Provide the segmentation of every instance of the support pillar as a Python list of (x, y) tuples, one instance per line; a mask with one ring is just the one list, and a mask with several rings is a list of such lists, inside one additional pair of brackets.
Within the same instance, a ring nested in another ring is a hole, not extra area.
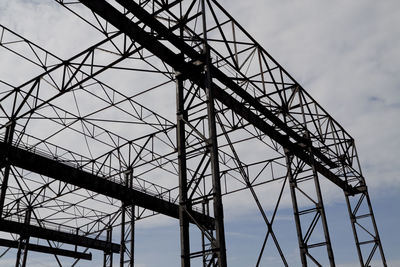
[(307, 266), (307, 260), (306, 256), (307, 250), (306, 245), (304, 241), (303, 236), (301, 224), (298, 204), (296, 196), (296, 189), (297, 185), (296, 181), (293, 176), (292, 170), (292, 166), (293, 156), (287, 151), (285, 151), (287, 169), (287, 173), (290, 187), (290, 190), (295, 221), (298, 240), (300, 255), (301, 262), (303, 267)]
[(219, 170), (218, 154), (217, 131), (215, 118), (214, 93), (211, 87), (212, 82), (211, 63), (210, 52), (208, 47), (207, 34), (206, 14), (205, 1), (203, 0), (201, 2), (202, 7), (203, 29), (204, 40), (203, 51), (205, 62), (204, 68), (205, 76), (205, 86), (207, 97), (208, 128), (209, 131), (208, 144), (210, 150), (213, 193), (213, 204), (215, 223), (215, 240), (212, 244), (212, 250), (217, 254), (212, 256), (217, 259), (218, 267), (227, 267), (225, 238), (224, 217), (222, 204), (221, 183), (220, 171)]
[[(113, 263), (113, 252), (110, 250), (106, 250), (108, 251), (104, 251), (104, 254), (103, 267), (112, 267)], [(112, 242), (112, 228), (113, 227), (109, 226), (106, 231), (106, 241), (111, 244)]]
[[(3, 176), (3, 178), (1, 182), (0, 197), (0, 218), (4, 217), (3, 216), (3, 211), (8, 184), (11, 166), (10, 165), (7, 161), (7, 159), (6, 159), (4, 171)], [(6, 129), (5, 137), (3, 142), (8, 145), (12, 144), (13, 137), (15, 124), (13, 119), (12, 118), (12, 122)]]
[[(28, 250), (29, 242), (29, 238), (31, 238), (27, 235), (21, 235), (19, 241), (17, 254), (16, 261), (16, 267), (25, 267), (26, 265)], [(29, 225), (31, 216), (31, 208), (29, 207), (26, 212), (25, 214), (24, 223), (25, 225)]]
[[(203, 263), (203, 267), (217, 267), (217, 263), (214, 260), (214, 256), (212, 252), (213, 246), (212, 242), (210, 241), (204, 233), (202, 233), (202, 246), (203, 254), (202, 252)], [(209, 202), (205, 200), (202, 204), (202, 206), (204, 214), (209, 215)], [(208, 236), (213, 236), (213, 230), (207, 230)]]
[[(360, 265), (362, 267), (369, 267), (378, 249), (382, 263), (382, 266), (387, 267), (387, 264), (383, 250), (372, 207), (368, 192), (367, 187), (363, 185), (364, 191), (356, 195), (350, 195), (345, 192), (345, 197), (353, 233), (358, 254)], [(363, 248), (367, 248), (373, 246), (370, 249), (363, 252)], [(360, 236), (361, 232), (364, 234)]]
[[(383, 266), (387, 267), (387, 265), (377, 227), (372, 207), (364, 177), (360, 171), (360, 175), (357, 179), (358, 184), (357, 188), (360, 193), (353, 195), (344, 190), (345, 198), (356, 246), (359, 260), (361, 267), (369, 267), (372, 260), (378, 248)], [(345, 179), (346, 183), (349, 183), (349, 176), (353, 175), (352, 172), (347, 172), (347, 162), (344, 154), (340, 161), (342, 168), (342, 175)], [(368, 252), (363, 254), (363, 248), (366, 248), (372, 245), (372, 248)], [(360, 170), (360, 164), (357, 158), (357, 163)], [(359, 236), (361, 232), (363, 235)]]
[[(9, 161), (6, 159), (3, 175), (1, 182), (0, 195), (0, 219), (3, 219), (3, 212), (5, 201), (8, 186), (8, 182), (10, 174), (11, 168), (10, 164), (6, 161)], [(24, 241), (26, 242), (24, 245), (22, 235), (19, 240), (17, 256), (16, 266), (25, 266), (26, 261), (27, 249), (27, 243), (29, 239)], [(3, 141), (6, 144), (11, 145), (13, 139), (14, 129), (15, 125), (13, 117), (11, 123), (6, 129), (5, 137)], [(30, 217), (30, 212), (28, 209), (29, 213), (25, 213), (25, 223)], [(23, 254), (22, 259), (22, 263), (21, 260), (21, 254)], [(29, 214), (29, 218), (27, 217)]]
[(127, 206), (123, 205), (121, 209), (121, 240), (120, 263), (120, 267), (134, 267), (134, 251), (135, 229), (135, 225), (134, 206)]
[(214, 101), (214, 94), (211, 87), (212, 83), (211, 62), (210, 52), (208, 47), (207, 28), (207, 24), (205, 0), (201, 0), (202, 9), (203, 31), (204, 44), (203, 42), (203, 52), (205, 59), (204, 71), (205, 73), (205, 86), (207, 98), (208, 121), (209, 133), (209, 138), (208, 142), (210, 151), (212, 176), (213, 194), (213, 208), (215, 220), (215, 241), (213, 245), (213, 250), (215, 250), (218, 261), (218, 267), (227, 267), (226, 248), (225, 240), (224, 221), (220, 177), (217, 136)]
[(186, 146), (185, 139), (186, 141), (185, 128), (185, 121), (187, 121), (187, 112), (184, 106), (184, 92), (183, 81), (178, 75), (176, 78), (176, 92), (177, 114), (177, 139), (178, 157), (179, 179), (179, 210), (180, 232), (181, 258), (181, 267), (190, 267), (190, 255), (189, 232), (189, 219), (186, 211), (188, 208), (188, 195), (186, 157)]
[[(314, 159), (312, 153), (309, 151), (311, 159), (311, 166), (307, 166), (304, 162), (299, 159), (295, 162), (295, 158), (287, 149), (286, 152), (287, 174), (289, 179), (291, 196), (298, 239), (301, 262), (303, 267), (308, 266), (308, 262), (309, 260), (318, 266), (325, 266), (325, 264), (315, 257), (312, 252), (312, 248), (325, 247), (327, 253), (329, 265), (334, 267), (335, 263), (328, 228), (319, 180), (318, 176), (313, 164)], [(312, 236), (315, 231), (322, 231), (325, 240), (311, 243)], [(300, 185), (301, 183), (313, 183), (315, 189), (313, 193), (302, 189)], [(303, 196), (303, 199), (308, 199), (307, 203), (299, 203), (299, 196)], [(314, 216), (310, 223), (305, 221), (305, 216)]]
[(310, 147), (309, 148), (309, 152), (311, 159), (311, 161), (313, 176), (314, 183), (317, 196), (318, 203), (317, 205), (318, 211), (321, 217), (322, 226), (324, 234), (326, 248), (329, 260), (330, 266), (333, 267), (335, 266), (334, 256), (330, 238), (328, 227), (322, 195), (319, 180), (318, 173), (316, 169), (315, 170), (315, 165), (314, 163), (315, 159)]
[[(135, 206), (127, 203), (122, 203), (121, 210), (121, 240), (120, 263), (120, 267), (134, 267), (134, 252), (135, 230)], [(125, 183), (127, 187), (132, 188), (132, 181), (133, 179), (132, 174), (133, 176), (132, 170), (128, 170), (126, 174), (126, 179)]]
[[(204, 120), (201, 124), (207, 127), (203, 132), (195, 127), (199, 125), (197, 115), (193, 119), (194, 124), (192, 123), (190, 115), (193, 92), (189, 92), (192, 88), (186, 91), (183, 79), (178, 72), (176, 76), (177, 129), (177, 139), (179, 178), (179, 194), (180, 192), (179, 204), (181, 255), (181, 267), (189, 267), (193, 258), (202, 257), (204, 266), (211, 266), (226, 267), (227, 265), (222, 201), (218, 155), (217, 133), (214, 102), (214, 96), (211, 88), (212, 80), (210, 70), (210, 58), (207, 45), (207, 37), (204, 33), (203, 53), (202, 58), (198, 60), (198, 64), (203, 67), (204, 83), (198, 89), (204, 88), (205, 92), (205, 101), (198, 105), (206, 105), (202, 111), (204, 114)], [(215, 225), (214, 229), (208, 229), (198, 222), (195, 222), (201, 232), (202, 244), (202, 250), (197, 252), (191, 252), (190, 248), (189, 227), (189, 222), (192, 217), (192, 206), (199, 204), (206, 205), (209, 210), (209, 202), (212, 210), (211, 214), (215, 220)], [(196, 162), (192, 157), (192, 162), (197, 165), (195, 173), (188, 177), (187, 168), (187, 149), (186, 139), (191, 137), (191, 133), (202, 142), (203, 150), (202, 160)], [(211, 184), (212, 189), (197, 196), (197, 199), (193, 199), (196, 190), (200, 184), (200, 182), (207, 183), (207, 187)], [(202, 0), (202, 14), (204, 23), (203, 27), (206, 28), (205, 21), (205, 4)], [(211, 173), (211, 180), (206, 179), (204, 175), (205, 171)], [(186, 133), (185, 126), (188, 127), (189, 134)], [(181, 28), (181, 37), (183, 36), (183, 32)], [(182, 60), (185, 60), (184, 55), (182, 55)]]

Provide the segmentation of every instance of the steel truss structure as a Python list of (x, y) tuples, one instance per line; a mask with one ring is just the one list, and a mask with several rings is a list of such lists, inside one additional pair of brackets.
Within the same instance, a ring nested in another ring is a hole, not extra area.
[[(1, 191), (0, 196), (0, 231), (8, 233), (0, 242), (7, 252), (16, 248), (16, 266), (26, 266), (29, 261), (28, 252), (34, 251), (53, 255), (56, 266), (76, 266), (93, 257), (91, 251), (100, 251), (103, 256), (103, 266), (134, 266), (135, 258), (135, 223), (165, 215), (179, 220), (181, 266), (228, 266), (230, 256), (225, 231), (223, 200), (246, 192), (261, 218), (265, 229), (259, 251), (250, 266), (267, 266), (266, 255), (271, 246), (282, 266), (289, 266), (288, 256), (277, 231), (277, 211), (287, 197), (291, 201), (302, 266), (336, 266), (323, 198), (323, 186), (339, 187), (344, 194), (361, 266), (370, 266), (372, 260), (386, 263), (365, 181), (360, 168), (354, 140), (246, 31), (216, 0), (55, 0), (58, 4), (74, 14), (101, 36), (102, 40), (68, 59), (62, 59), (1, 24), (0, 45), (4, 50), (37, 70), (36, 77), (14, 86), (0, 76), (0, 138)], [(265, 206), (265, 188), (271, 188), (274, 193), (272, 208)], [(73, 262), (64, 263), (65, 258), (74, 258)], [(128, 82), (119, 84), (125, 78)]]

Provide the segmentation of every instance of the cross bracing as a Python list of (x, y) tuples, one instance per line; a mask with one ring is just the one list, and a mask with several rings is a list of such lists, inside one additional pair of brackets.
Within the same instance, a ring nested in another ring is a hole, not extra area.
[[(65, 60), (2, 25), (0, 44), (4, 51), (35, 69), (35, 75), (15, 85), (5, 77), (1, 77), (1, 101), (0, 118), (2, 182), (0, 204), (1, 215), (0, 230), (11, 234), (2, 244), (11, 248), (17, 247), (17, 267), (26, 265), (32, 240), (41, 245), (30, 249), (52, 254), (59, 265), (64, 267), (61, 256), (67, 254), (78, 259), (72, 264), (79, 264), (80, 259), (89, 259), (88, 248), (104, 251), (103, 265), (134, 266), (135, 220), (151, 220), (163, 214), (179, 220), (181, 266), (227, 266), (229, 262), (229, 246), (225, 239), (223, 201), (247, 191), (265, 226), (265, 235), (252, 265), (259, 266), (265, 265), (270, 246), (283, 266), (289, 266), (288, 256), (277, 231), (276, 215), (284, 199), (291, 199), (302, 265), (336, 266), (320, 186), (322, 178), (344, 191), (361, 266), (368, 266), (371, 260), (378, 258), (386, 264), (366, 186), (359, 164), (354, 139), (235, 21), (217, 1), (208, 0), (182, 1), (134, 1), (128, 0), (102, 1), (76, 1), (57, 1), (100, 35), (101, 41)], [(274, 188), (273, 208), (266, 208), (262, 191), (266, 187)], [(199, 235), (194, 235), (191, 229), (196, 229)], [(66, 251), (61, 248), (66, 243)]]

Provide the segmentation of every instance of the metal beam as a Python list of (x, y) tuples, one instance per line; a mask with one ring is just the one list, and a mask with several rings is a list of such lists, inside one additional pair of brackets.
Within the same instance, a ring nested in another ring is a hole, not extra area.
[[(29, 250), (32, 251), (49, 254), (62, 256), (75, 258), (80, 259), (88, 260), (92, 260), (92, 254), (90, 253), (86, 253), (68, 250), (64, 249), (56, 248), (40, 245), (29, 243)], [(18, 248), (19, 242), (20, 241), (10, 240), (0, 238), (0, 246), (8, 247), (13, 248)]]
[[(179, 217), (179, 205), (173, 203), (158, 197), (150, 195), (114, 182), (68, 165), (61, 163), (49, 158), (25, 150), (17, 147), (11, 146), (1, 143), (0, 146), (0, 158), (7, 160), (8, 164), (40, 174), (49, 177), (92, 191), (121, 201), (127, 204), (135, 205), (178, 219)], [(214, 225), (214, 219), (195, 211), (192, 211), (193, 216), (197, 222), (201, 222), (206, 227), (213, 229)]]
[[(127, 0), (115, 0), (118, 2), (147, 25), (164, 37), (170, 42), (193, 60), (196, 60), (203, 57), (199, 53), (173, 33), (153, 16), (133, 1)], [(305, 143), (305, 139), (288, 126), (280, 119), (255, 98), (244, 90), (230, 78), (212, 64), (209, 67), (212, 74), (213, 74), (213, 78), (217, 78), (219, 81), (232, 90), (263, 115), (281, 129), (289, 136), (295, 139), (296, 141)], [(337, 164), (333, 162), (320, 151), (317, 148), (310, 146), (314, 155), (321, 159), (326, 164), (330, 167), (337, 167)]]
[[(214, 83), (211, 84), (215, 98), (281, 145), (308, 164), (311, 164), (308, 153), (305, 152), (304, 146), (310, 146), (312, 152), (326, 164), (331, 167), (337, 166), (332, 162), (317, 149), (313, 147), (301, 137), (296, 134), (266, 108), (252, 97), (228, 77), (213, 66), (212, 71), (214, 77), (245, 100), (249, 102), (254, 108), (265, 116), (283, 130), (289, 130), (284, 134), (280, 133), (275, 127), (269, 124), (263, 119)], [(201, 73), (202, 68), (193, 64), (184, 61), (176, 54), (164, 45), (154, 37), (150, 35), (105, 1), (99, 0), (79, 0), (86, 6), (143, 46), (159, 58), (178, 71), (187, 79), (189, 79), (204, 89), (204, 74)], [(342, 189), (351, 194), (359, 193), (359, 190), (349, 185), (321, 163), (315, 162), (315, 169), (324, 176)], [(187, 49), (186, 45), (181, 44), (180, 40), (170, 39), (172, 35), (167, 28), (161, 35), (167, 38), (172, 43), (179, 48), (186, 51)], [(121, 1), (125, 7), (129, 8), (128, 1)], [(138, 14), (131, 3), (130, 11)], [(291, 142), (289, 136), (298, 141), (296, 142)], [(145, 21), (151, 20), (151, 16), (148, 15)], [(196, 51), (198, 59), (203, 58)], [(190, 57), (194, 57), (193, 51)], [(143, 12), (142, 8), (138, 9)]]
[(43, 228), (38, 226), (30, 225), (25, 225), (27, 224), (12, 221), (1, 219), (0, 222), (0, 231), (18, 234), (49, 240), (75, 245), (99, 250), (107, 250), (111, 251), (115, 253), (119, 253), (120, 249), (120, 245), (118, 244), (112, 243), (75, 234), (48, 229)]

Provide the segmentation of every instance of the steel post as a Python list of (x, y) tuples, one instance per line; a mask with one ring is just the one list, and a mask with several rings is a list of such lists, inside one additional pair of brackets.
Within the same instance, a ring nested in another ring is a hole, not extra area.
[(321, 216), (321, 220), (326, 244), (326, 248), (330, 264), (331, 267), (337, 266), (335, 264), (334, 256), (331, 243), (326, 216), (322, 196), (319, 180), (317, 171), (316, 171), (313, 163), (315, 159), (314, 159), (311, 151), (310, 150), (312, 166), (314, 182), (318, 200), (318, 205), (317, 207), (319, 212)]
[[(121, 210), (121, 239), (120, 262), (120, 267), (134, 267), (134, 257), (135, 225), (135, 207), (133, 204), (122, 201)], [(133, 177), (133, 169), (128, 169), (125, 174), (125, 187), (128, 189), (132, 189)]]
[(211, 61), (208, 45), (207, 34), (206, 13), (205, 0), (201, 0), (202, 9), (203, 31), (203, 52), (205, 63), (204, 67), (205, 77), (205, 86), (207, 97), (207, 101), (209, 136), (209, 144), (211, 160), (213, 195), (213, 204), (215, 223), (216, 238), (214, 248), (217, 252), (218, 256), (218, 267), (226, 267), (227, 265), (226, 251), (225, 238), (224, 223), (223, 208), (221, 192), (220, 175), (218, 156), (218, 149), (217, 136), (214, 101), (214, 92), (212, 89), (212, 84)]
[[(105, 250), (104, 253), (103, 267), (112, 267), (113, 263), (113, 252), (110, 250)], [(106, 241), (111, 244), (112, 240), (112, 228), (111, 226), (107, 228), (106, 233)]]
[(180, 232), (181, 254), (181, 267), (190, 267), (190, 255), (189, 232), (189, 219), (186, 212), (188, 208), (188, 197), (187, 178), (186, 155), (186, 147), (185, 143), (186, 138), (185, 131), (185, 121), (187, 121), (187, 113), (184, 106), (184, 91), (183, 82), (179, 75), (176, 78), (176, 95), (177, 117), (177, 141), (178, 157), (179, 179), (179, 212)]
[[(363, 186), (364, 192), (353, 196), (345, 192), (346, 203), (349, 215), (354, 238), (357, 250), (357, 252), (360, 264), (361, 267), (366, 267), (370, 266), (370, 264), (376, 252), (376, 249), (378, 249), (380, 254), (381, 260), (384, 267), (387, 267), (387, 264), (382, 245), (376, 223), (375, 218), (372, 207), (367, 188), (366, 186)], [(359, 231), (363, 231), (367, 231), (363, 224), (364, 223), (368, 223), (372, 228), (373, 232), (366, 232), (367, 236), (371, 236), (371, 239), (361, 241), (359, 237)], [(373, 244), (372, 250), (366, 255), (363, 254), (361, 249), (363, 245), (367, 245), (369, 244)], [(368, 214), (360, 214), (360, 207), (366, 205), (367, 206)], [(351, 198), (358, 198), (354, 206), (352, 203)], [(361, 226), (360, 227), (358, 232), (357, 230), (357, 226)]]
[[(21, 234), (20, 236), (16, 260), (16, 267), (24, 267), (26, 266), (29, 243), (29, 238), (31, 237), (27, 234)], [(30, 224), (31, 213), (31, 209), (29, 206), (25, 214), (24, 222), (25, 226)]]
[(298, 239), (299, 249), (301, 262), (303, 267), (307, 267), (307, 257), (306, 259), (307, 250), (305, 242), (304, 242), (302, 230), (297, 199), (296, 194), (296, 181), (293, 176), (292, 165), (293, 154), (291, 156), (289, 151), (285, 151), (287, 171), (287, 174), (289, 182), (291, 197), (293, 209), (297, 235)]
[[(11, 166), (9, 162), (8, 161), (8, 157), (6, 157), (5, 160), (5, 167), (2, 182), (1, 180), (0, 201), (0, 220), (3, 216), (3, 211), (8, 184)], [(9, 150), (9, 146), (11, 146), (13, 138), (15, 125), (13, 119), (11, 119), (12, 123), (6, 128), (5, 138), (3, 143), (5, 144), (6, 148), (6, 154)]]

